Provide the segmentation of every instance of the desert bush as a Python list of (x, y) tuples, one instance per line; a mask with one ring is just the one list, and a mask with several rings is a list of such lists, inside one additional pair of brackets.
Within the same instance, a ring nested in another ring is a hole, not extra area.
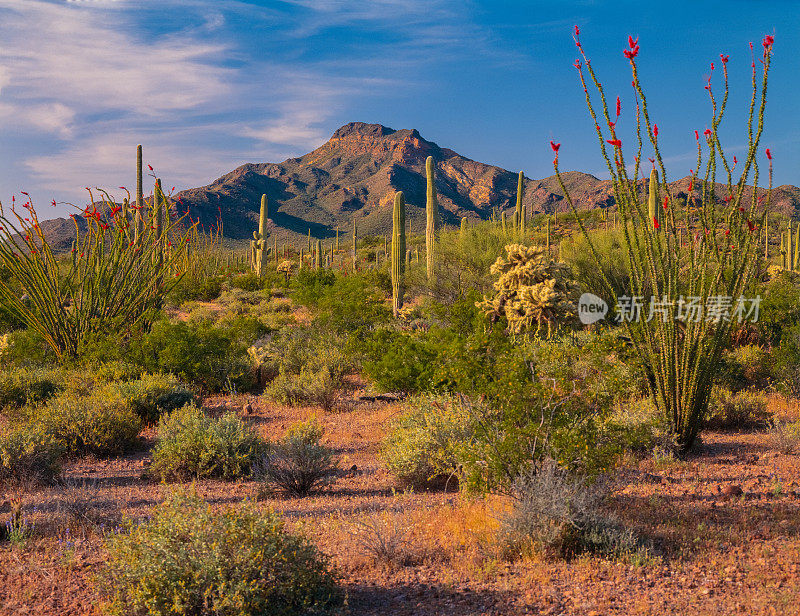
[(732, 349), (724, 353), (720, 363), (717, 379), (717, 384), (734, 392), (748, 388), (766, 389), (771, 383), (773, 372), (771, 354), (769, 350), (757, 345), (743, 345)]
[(770, 418), (766, 398), (763, 393), (745, 390), (734, 393), (722, 387), (715, 387), (712, 392), (707, 420), (709, 426), (728, 429), (749, 428), (766, 425)]
[(449, 483), (451, 487), (458, 487), (460, 455), (475, 439), (475, 426), (476, 416), (471, 405), (457, 395), (420, 395), (409, 401), (406, 412), (392, 423), (390, 430), (382, 443), (380, 453), (390, 471), (405, 485), (418, 488), (431, 487), (442, 487)]
[(29, 403), (43, 402), (59, 391), (63, 386), (64, 377), (60, 371), (52, 369), (40, 368), (11, 368), (0, 372), (0, 409), (9, 407), (16, 408), (21, 407)]
[(107, 397), (100, 392), (84, 395), (79, 392), (66, 391), (41, 405), (34, 407), (28, 413), (27, 422), (31, 425), (37, 425), (61, 445), (66, 455), (80, 455), (90, 453), (98, 455), (110, 455), (124, 452), (137, 444), (137, 438), (142, 426), (142, 420), (131, 407), (120, 398)]
[(107, 383), (136, 380), (142, 377), (144, 371), (142, 367), (133, 363), (120, 360), (114, 361), (106, 361), (91, 366), (92, 375), (98, 383)]
[(175, 306), (181, 306), (184, 302), (191, 301), (211, 301), (217, 298), (220, 294), (222, 290), (223, 280), (222, 276), (208, 275), (193, 276), (191, 275), (184, 275), (174, 286), (169, 293), (168, 298), (169, 303)]
[(137, 344), (131, 346), (130, 360), (139, 363), (150, 373), (172, 373), (185, 382), (196, 385), (208, 391), (220, 391), (229, 380), (237, 384), (240, 390), (246, 390), (250, 383), (250, 364), (247, 358), (246, 348), (235, 344), (230, 333), (205, 323), (194, 326), (181, 322), (158, 321), (152, 328)]
[(627, 400), (620, 400), (616, 402), (601, 424), (599, 437), (606, 445), (617, 449), (619, 453), (630, 452), (638, 453), (661, 452), (672, 452), (675, 448), (674, 438), (667, 424), (657, 410), (650, 398), (632, 398)]
[(131, 409), (146, 422), (155, 422), (162, 415), (184, 406), (194, 400), (194, 394), (173, 375), (147, 374), (136, 380), (109, 383), (96, 394), (111, 399), (121, 400), (125, 406)]
[(213, 477), (231, 479), (248, 475), (254, 463), (263, 452), (264, 444), (255, 431), (232, 413), (216, 419), (209, 417), (194, 405), (189, 404), (159, 419), (157, 435), (150, 472), (166, 480), (182, 480)]
[(586, 553), (621, 559), (639, 558), (647, 549), (631, 530), (625, 528), (611, 516), (603, 512), (601, 507), (608, 494), (602, 482), (590, 483), (586, 478), (571, 476), (551, 460), (546, 460), (540, 465), (531, 467), (513, 482), (512, 507), (501, 519), (501, 532), (508, 548), (514, 554), (537, 552), (553, 557), (569, 558)]
[(241, 289), (245, 291), (257, 291), (263, 288), (263, 282), (253, 271), (233, 276), (230, 281), (230, 287), (237, 289)]
[(250, 503), (215, 512), (195, 494), (177, 492), (155, 508), (152, 518), (143, 523), (128, 522), (123, 533), (109, 536), (106, 545), (108, 559), (102, 576), (111, 614), (146, 614), (151, 616), (184, 615), (289, 616), (297, 614), (324, 614), (342, 601), (334, 573), (324, 556), (305, 538), (287, 532), (277, 514), (260, 512)]
[(800, 450), (800, 420), (794, 421), (786, 421), (776, 420), (771, 423), (769, 434), (775, 446), (781, 453), (788, 454), (794, 453)]
[(63, 451), (61, 446), (46, 430), (34, 425), (17, 425), (12, 427), (0, 428), (0, 486), (8, 487), (29, 484), (48, 484), (53, 482), (61, 473), (60, 460)]
[(285, 404), (313, 403), (322, 405), (326, 412), (332, 408), (338, 392), (343, 386), (343, 377), (352, 369), (353, 363), (345, 351), (345, 342), (333, 334), (310, 329), (287, 328), (259, 342), (259, 353), (262, 373), (276, 375), (273, 381), (265, 388), (264, 396)]
[(354, 540), (371, 558), (374, 562), (392, 571), (412, 563), (415, 559), (410, 526), (395, 513), (387, 511), (365, 515), (353, 521), (349, 533)]
[(322, 443), (323, 429), (316, 420), (304, 421), (290, 427), (285, 437), (276, 443), (271, 443), (267, 454), (257, 466), (256, 474), (266, 485), (269, 490), (278, 490), (288, 494), (301, 497), (324, 488), (335, 480), (337, 468), (333, 450)]

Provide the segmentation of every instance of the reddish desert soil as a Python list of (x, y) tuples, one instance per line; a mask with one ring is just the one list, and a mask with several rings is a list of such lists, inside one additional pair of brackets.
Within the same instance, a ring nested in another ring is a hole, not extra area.
[[(379, 443), (391, 418), (403, 410), (399, 404), (359, 404), (347, 412), (326, 414), (312, 408), (281, 408), (253, 398), (253, 414), (247, 418), (267, 437), (276, 438), (293, 422), (315, 412), (326, 428), (327, 441), (339, 452), (342, 475), (325, 494), (299, 499), (266, 497), (255, 482), (199, 481), (197, 491), (217, 507), (236, 503), (246, 497), (257, 498), (260, 506), (283, 512), (293, 527), (309, 535), (338, 567), (348, 599), (343, 613), (362, 615), (573, 614), (579, 615), (634, 614), (800, 614), (800, 456), (778, 453), (765, 433), (705, 433), (702, 449), (687, 461), (633, 461), (625, 472), (630, 482), (613, 496), (614, 513), (656, 544), (659, 557), (641, 567), (592, 557), (565, 562), (529, 559), (510, 562), (502, 557), (491, 538), (500, 502), (469, 499), (454, 493), (406, 493), (394, 490), (393, 480), (378, 456)], [(101, 613), (94, 575), (104, 560), (99, 524), (115, 526), (120, 516), (143, 516), (172, 488), (143, 478), (149, 452), (145, 449), (125, 457), (106, 460), (82, 459), (67, 465), (66, 478), (86, 483), (92, 496), (91, 523), (71, 518), (64, 503), (77, 501), (79, 492), (53, 488), (23, 492), (22, 499), (36, 526), (34, 535), (23, 548), (0, 546), (0, 614), (88, 615)], [(376, 562), (354, 539), (356, 520), (371, 519), (380, 529), (395, 528), (404, 538), (405, 563), (390, 569)], [(208, 399), (206, 407), (216, 412), (225, 407), (241, 409), (246, 400)], [(784, 403), (779, 412), (796, 416), (796, 406)], [(8, 517), (9, 506), (0, 504), (0, 519)], [(75, 541), (75, 548), (67, 548), (65, 541)]]

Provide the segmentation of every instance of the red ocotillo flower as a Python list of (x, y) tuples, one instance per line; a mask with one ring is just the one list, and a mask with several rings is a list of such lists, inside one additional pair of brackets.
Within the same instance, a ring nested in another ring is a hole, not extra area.
[(621, 113), (621, 103), (620, 98), (621, 97), (617, 96), (616, 101), (616, 116), (619, 117)]
[(767, 50), (774, 44), (774, 37), (771, 35), (766, 35), (763, 40), (762, 44), (766, 51)]
[(613, 139), (615, 140), (606, 140), (607, 142), (608, 143), (613, 146), (618, 148), (621, 147), (621, 140), (617, 139)]
[(772, 160), (772, 156), (769, 147), (768, 149), (767, 147), (765, 152), (768, 159), (769, 160), (771, 161)]
[(658, 125), (654, 124), (653, 129), (654, 137), (658, 138), (657, 137), (659, 133)]
[(755, 227), (754, 223), (750, 220), (749, 219), (745, 222), (747, 222), (747, 224), (749, 232), (753, 232), (755, 228)]
[(696, 129), (694, 132), (696, 140), (700, 141), (699, 140), (699, 133)]
[(720, 57), (723, 64), (726, 64), (729, 60), (729, 55), (726, 55), (720, 54)]
[(629, 34), (628, 41), (629, 49), (623, 51), (624, 56), (631, 61), (636, 57), (639, 51), (638, 38), (634, 40)]
[(559, 150), (561, 144), (559, 143), (553, 143), (555, 142), (551, 140), (550, 143), (551, 149), (555, 152), (557, 153)]
[(712, 135), (712, 133), (710, 129), (705, 129), (704, 134), (705, 137), (708, 138)]
[(663, 201), (663, 209), (666, 210), (668, 209), (668, 197), (666, 194)]
[(736, 156), (734, 154), (733, 160), (734, 166), (736, 165), (738, 161)]
[(657, 218), (657, 217), (654, 216), (653, 219), (653, 225), (655, 230), (659, 230), (661, 225), (660, 224)]

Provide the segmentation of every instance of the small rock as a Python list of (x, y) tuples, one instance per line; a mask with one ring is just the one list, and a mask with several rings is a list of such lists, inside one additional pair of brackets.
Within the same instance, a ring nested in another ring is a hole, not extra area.
[(730, 497), (737, 497), (743, 495), (743, 491), (740, 485), (732, 484), (724, 487), (722, 491), (723, 496)]

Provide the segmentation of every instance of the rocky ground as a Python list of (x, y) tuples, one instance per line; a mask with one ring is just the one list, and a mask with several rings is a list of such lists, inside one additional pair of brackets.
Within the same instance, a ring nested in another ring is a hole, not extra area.
[[(284, 514), (294, 527), (310, 536), (336, 563), (348, 596), (344, 612), (356, 615), (600, 614), (800, 614), (800, 456), (781, 453), (767, 433), (706, 433), (699, 452), (687, 460), (657, 459), (630, 461), (611, 505), (616, 515), (655, 545), (653, 558), (635, 565), (595, 558), (580, 558), (571, 562), (531, 559), (512, 561), (503, 558), (492, 538), (502, 501), (467, 498), (455, 493), (410, 493), (397, 491), (378, 455), (379, 442), (390, 419), (402, 410), (394, 403), (362, 403), (345, 412), (324, 415), (312, 408), (280, 408), (254, 398), (249, 418), (267, 437), (276, 438), (293, 422), (315, 412), (326, 429), (326, 439), (340, 453), (341, 476), (326, 494), (302, 499), (276, 498), (264, 493), (257, 482), (198, 481), (198, 493), (220, 508), (249, 497)], [(22, 548), (0, 543), (0, 614), (83, 615), (101, 613), (95, 575), (103, 561), (102, 532), (126, 516), (143, 517), (172, 487), (146, 479), (148, 449), (125, 457), (106, 460), (80, 459), (66, 468), (67, 486), (22, 493), (25, 508), (35, 525), (34, 535)], [(392, 565), (376, 561), (364, 544), (374, 546), (378, 534), (394, 546), (396, 557)], [(246, 399), (215, 398), (206, 402), (209, 409), (244, 408)], [(795, 403), (773, 401), (780, 413), (797, 417)], [(0, 519), (8, 517), (9, 505), (0, 505)]]

